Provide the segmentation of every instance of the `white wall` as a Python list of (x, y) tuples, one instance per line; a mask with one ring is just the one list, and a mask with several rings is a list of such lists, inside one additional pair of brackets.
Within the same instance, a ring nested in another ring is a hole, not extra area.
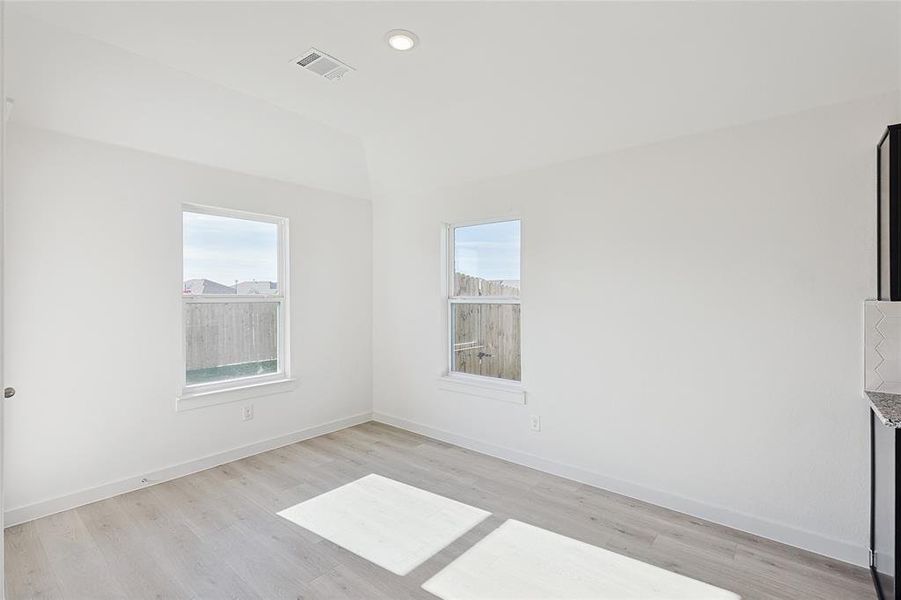
[[(875, 288), (874, 148), (884, 126), (898, 117), (897, 95), (887, 95), (451, 188), (410, 190), (387, 149), (371, 149), (369, 160), (379, 178), (374, 183), (374, 410), (377, 418), (853, 562), (866, 561), (868, 477), (867, 405), (861, 398), (861, 303)], [(523, 375), (528, 404), (520, 406), (438, 390), (436, 380), (445, 365), (440, 233), (442, 222), (504, 216), (522, 216), (523, 262)], [(529, 414), (541, 415), (542, 432), (529, 431)]]
[[(7, 510), (20, 516), (33, 515), (28, 506), (75, 494), (57, 507), (92, 496), (75, 493), (98, 486), (112, 492), (136, 485), (142, 475), (233, 449), (368, 413), (371, 409), (371, 208), (369, 201), (182, 162), (12, 124), (9, 133), (6, 189), (5, 304), (5, 383), (17, 387), (17, 396), (6, 403), (5, 486)], [(300, 383), (295, 391), (256, 399), (254, 420), (242, 422), (242, 402), (176, 413), (175, 394), (180, 370), (181, 202), (192, 202), (286, 216), (290, 219), (291, 269), (292, 368)]]
[[(258, 98), (243, 94), (114, 46), (26, 16), (21, 12), (25, 4), (10, 5), (3, 37), (7, 58), (3, 75), (8, 95), (16, 99), (14, 122), (217, 167), (361, 197), (369, 198), (368, 171), (360, 138), (325, 125), (308, 116), (285, 110)], [(305, 74), (294, 71), (288, 58), (280, 60), (286, 79)]]
[[(489, 110), (453, 86), (449, 104), (421, 102), (435, 113), (370, 140), (366, 157), (357, 137), (150, 59), (11, 10), (6, 81), (17, 101), (7, 174), (5, 383), (20, 391), (6, 406), (6, 508), (21, 516), (39, 507), (86, 497), (80, 491), (126, 489), (144, 474), (375, 411), (382, 419), (847, 560), (864, 563), (867, 507), (866, 407), (860, 398), (860, 302), (874, 287), (873, 147), (883, 125), (901, 116), (901, 95), (885, 96), (439, 190), (433, 184), (497, 174), (626, 143), (737, 120), (763, 106), (767, 115), (898, 85), (881, 74), (898, 66), (885, 47), (898, 48), (889, 8), (873, 5), (866, 13), (880, 33), (866, 36), (853, 50), (874, 60), (821, 60), (822, 71), (786, 67), (776, 86), (753, 85), (760, 73), (731, 78), (714, 100), (671, 107), (650, 93), (605, 114), (655, 114), (636, 134), (635, 119), (617, 118), (560, 126), (558, 119), (530, 120), (532, 104), (598, 109), (590, 98), (550, 84), (529, 100), (503, 76), (488, 88)], [(256, 400), (254, 421), (241, 422), (241, 403), (175, 413), (174, 384), (178, 376), (179, 205), (184, 200), (287, 215), (292, 222), (296, 392)], [(436, 379), (444, 365), (440, 223), (505, 215), (524, 218), (523, 365), (529, 405), (522, 407), (437, 390)], [(688, 81), (677, 68), (662, 89), (702, 87), (713, 70), (700, 70)], [(299, 187), (120, 148), (128, 147), (319, 188)], [(35, 125), (120, 146), (105, 145), (31, 128)], [(687, 50), (707, 57), (706, 46), (683, 35)], [(375, 205), (321, 189), (367, 198), (372, 174)], [(541, 415), (543, 432), (529, 432), (528, 415)], [(829, 23), (842, 25), (846, 8), (836, 7)]]

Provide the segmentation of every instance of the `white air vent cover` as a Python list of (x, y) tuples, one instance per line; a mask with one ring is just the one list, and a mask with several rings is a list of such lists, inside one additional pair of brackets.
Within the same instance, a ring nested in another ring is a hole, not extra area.
[(312, 48), (293, 60), (294, 63), (304, 69), (312, 72), (329, 80), (336, 81), (340, 80), (345, 74), (354, 70), (352, 67), (317, 49)]

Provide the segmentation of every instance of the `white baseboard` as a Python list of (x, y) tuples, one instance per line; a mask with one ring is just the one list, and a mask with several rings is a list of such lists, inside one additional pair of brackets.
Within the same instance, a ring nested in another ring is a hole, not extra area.
[[(4, 514), (4, 525), (8, 527), (174, 479), (280, 447), (350, 427), (373, 420), (565, 478), (597, 487), (826, 556), (864, 567), (868, 565), (868, 551), (866, 547), (793, 527), (785, 524), (616, 479), (591, 471), (435, 428), (387, 414), (367, 412), (304, 429), (294, 433), (263, 441), (166, 468), (73, 493), (60, 497), (6, 510)], [(142, 484), (142, 478), (149, 480)]]
[(548, 473), (624, 495), (639, 500), (809, 551), (855, 565), (866, 567), (868, 563), (868, 549), (864, 546), (832, 538), (777, 522), (720, 506), (713, 505), (610, 477), (575, 466), (562, 463), (435, 428), (395, 416), (374, 412), (372, 416), (373, 420)]
[(371, 421), (371, 413), (365, 412), (353, 416), (332, 421), (289, 434), (262, 441), (155, 471), (138, 475), (56, 498), (6, 510), (4, 514), (4, 526), (8, 527), (112, 497), (118, 495), (181, 477), (287, 445)]

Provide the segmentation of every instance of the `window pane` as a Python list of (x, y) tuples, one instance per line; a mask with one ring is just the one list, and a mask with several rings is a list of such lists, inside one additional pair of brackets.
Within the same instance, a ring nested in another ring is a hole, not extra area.
[(196, 295), (259, 294), (273, 295), (278, 293), (277, 275), (278, 271), (278, 226), (272, 223), (196, 213), (185, 211), (183, 215), (184, 254), (183, 272), (184, 293)]
[(520, 304), (470, 304), (452, 304), (453, 358), (453, 370), (458, 372), (519, 381), (521, 377), (520, 358)]
[(186, 381), (188, 385), (221, 381), (278, 372), (278, 314), (279, 304), (275, 302), (219, 302), (213, 303), (185, 303)]
[(520, 221), (516, 220), (454, 228), (454, 296), (519, 296), (520, 284)]

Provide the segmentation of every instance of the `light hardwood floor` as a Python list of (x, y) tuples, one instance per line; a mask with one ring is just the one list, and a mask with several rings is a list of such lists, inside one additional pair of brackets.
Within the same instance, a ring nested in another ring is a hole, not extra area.
[[(420, 585), (508, 518), (515, 518), (738, 593), (744, 598), (849, 599), (874, 597), (867, 571), (718, 525), (376, 423), (368, 423), (11, 528), (6, 531), (6, 586), (9, 599), (30, 598), (364, 598), (397, 600), (434, 597), (420, 589)], [(275, 515), (277, 511), (373, 472), (491, 511), (493, 515), (404, 578), (394, 575)]]

